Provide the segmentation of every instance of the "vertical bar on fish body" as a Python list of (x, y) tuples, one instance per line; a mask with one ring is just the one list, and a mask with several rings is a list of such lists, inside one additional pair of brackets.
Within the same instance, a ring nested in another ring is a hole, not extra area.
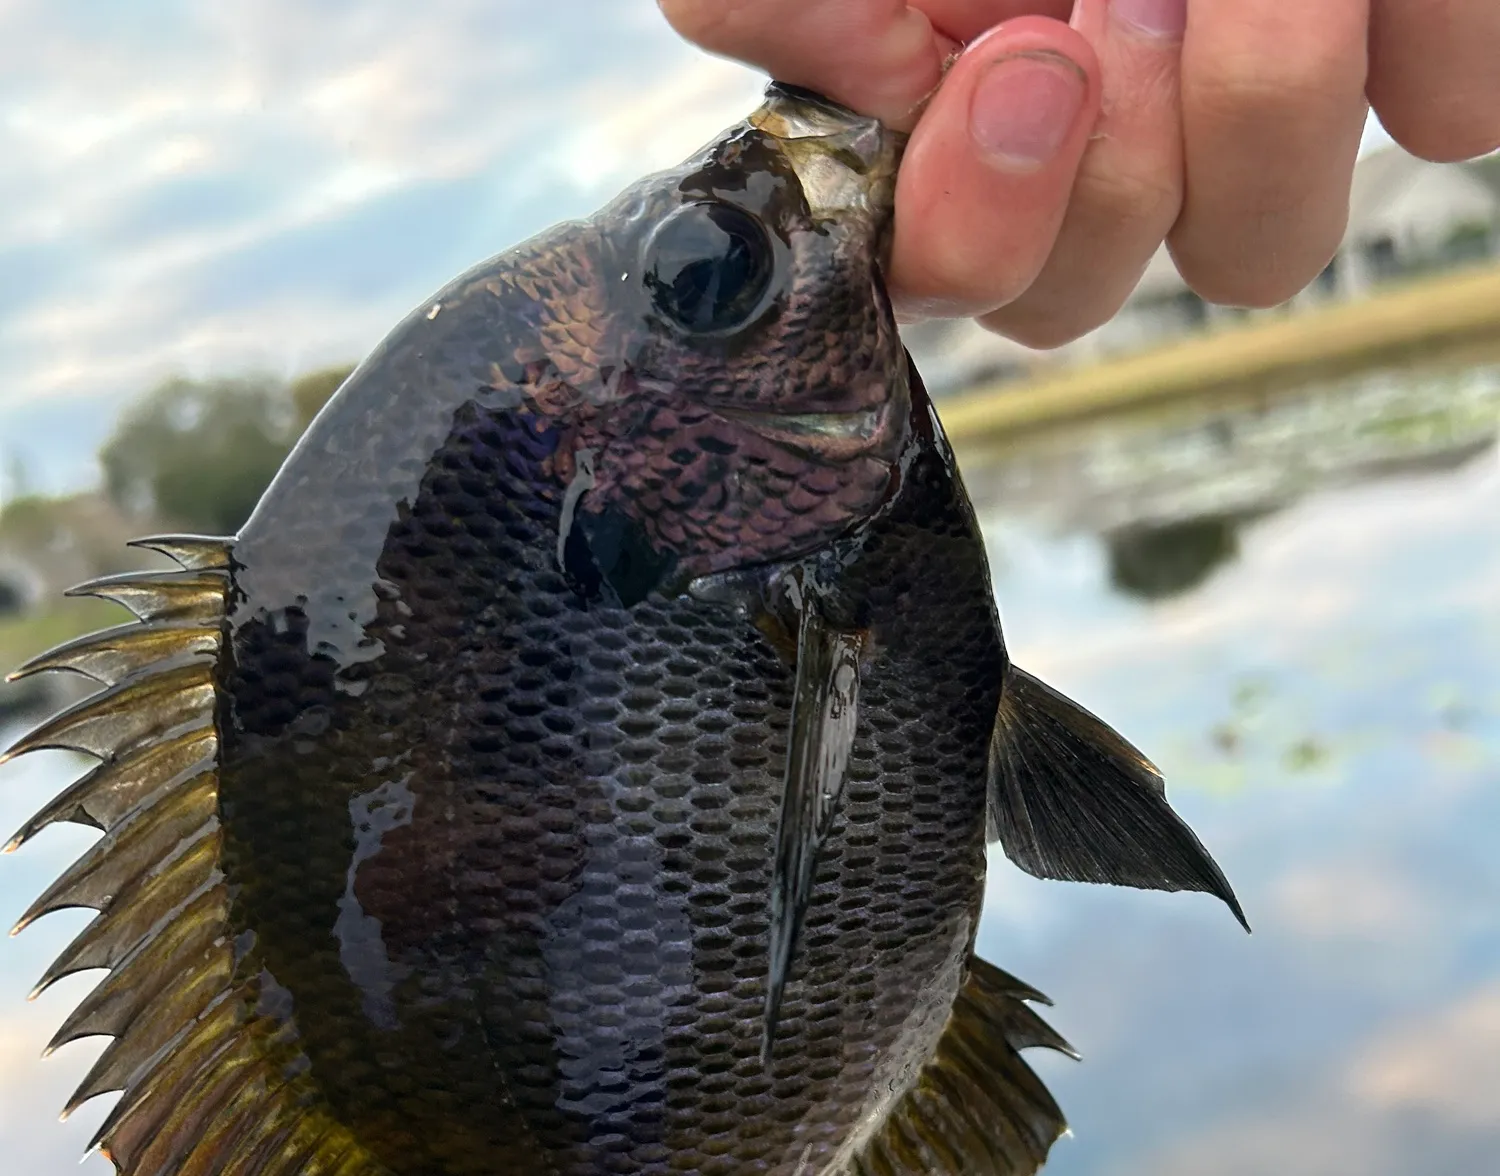
[(860, 666), (867, 634), (838, 628), (827, 621), (819, 604), (820, 591), (810, 572), (796, 568), (784, 580), (787, 598), (798, 615), (797, 661), (784, 785), (777, 833), (770, 907), (769, 964), (762, 1052), (762, 1063), (769, 1065), (783, 997), (802, 924), (811, 897), (819, 850), (830, 832), (844, 786), (857, 727)]

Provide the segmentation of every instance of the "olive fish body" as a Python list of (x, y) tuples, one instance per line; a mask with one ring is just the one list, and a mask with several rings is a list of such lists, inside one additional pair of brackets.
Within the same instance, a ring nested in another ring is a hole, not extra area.
[(972, 955), (989, 839), (1038, 876), (1215, 892), (1239, 914), (1226, 881), (1166, 802), (1156, 769), (1112, 729), (1008, 663), (979, 532), (935, 413), (902, 347), (881, 282), (900, 138), (805, 91), (774, 85), (763, 108), (674, 171), (646, 178), (592, 218), (559, 226), (463, 275), (399, 325), (329, 402), (237, 538), (144, 540), (182, 566), (84, 586), (133, 608), (140, 622), (68, 644), (22, 669), (85, 672), (108, 689), (42, 726), (8, 754), (61, 745), (95, 754), (101, 765), (28, 822), (11, 847), (58, 819), (94, 824), (106, 834), (25, 916), (86, 904), (102, 912), (46, 977), (110, 968), (57, 1037), (115, 1036), (74, 1100), (123, 1089), (99, 1139), (122, 1174), (448, 1176), (700, 1173), (704, 1176), (1023, 1176), (1039, 1169), (1064, 1120), (1019, 1051), (1069, 1047), (1028, 1008), (1041, 995)]

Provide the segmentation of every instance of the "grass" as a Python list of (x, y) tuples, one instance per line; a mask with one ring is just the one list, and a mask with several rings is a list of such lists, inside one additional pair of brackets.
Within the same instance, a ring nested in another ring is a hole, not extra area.
[(1223, 328), (1151, 351), (1038, 376), (1028, 380), (986, 386), (940, 401), (939, 411), (950, 440), (958, 447), (971, 446), (1058, 423), (1229, 391), (1270, 391), (1315, 377), (1349, 375), (1372, 367), (1410, 362), (1476, 344), (1495, 348), (1489, 358), (1500, 356), (1500, 264), (1414, 281), (1361, 300)]

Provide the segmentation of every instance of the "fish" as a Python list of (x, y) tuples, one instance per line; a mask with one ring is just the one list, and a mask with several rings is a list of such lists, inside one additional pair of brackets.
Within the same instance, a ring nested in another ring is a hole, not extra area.
[(15, 834), (10, 851), (57, 821), (97, 827), (103, 834), (26, 912), (18, 928), (66, 906), (99, 912), (39, 981), (106, 970), (52, 1039), (113, 1038), (66, 1108), (121, 1091), (94, 1141), (123, 1176), (576, 1176), (697, 1173), (707, 1176), (1012, 1176), (1037, 1172), (1066, 1122), (1023, 1050), (1075, 1051), (1034, 1009), (1045, 996), (974, 953), (990, 842), (1038, 877), (1207, 893), (1245, 919), (1224, 874), (1167, 802), (1160, 772), (1114, 729), (1009, 661), (979, 529), (940, 421), (901, 339), (884, 282), (903, 137), (811, 92), (773, 83), (761, 107), (676, 168), (644, 178), (589, 218), (563, 223), (469, 270), (410, 313), (361, 364), (312, 423), (237, 536), (165, 535), (138, 541), (176, 566), (99, 578), (74, 591), (123, 604), (134, 620), (50, 650), (17, 672), (73, 671), (103, 687), (24, 736), (5, 756), (66, 747), (99, 761)]

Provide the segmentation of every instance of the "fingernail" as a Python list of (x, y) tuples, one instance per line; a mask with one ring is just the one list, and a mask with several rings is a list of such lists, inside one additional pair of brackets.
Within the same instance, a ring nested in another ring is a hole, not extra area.
[(1184, 36), (1187, 20), (1187, 0), (1112, 0), (1112, 9), (1115, 15), (1127, 24), (1153, 37), (1176, 40)]
[(996, 59), (976, 84), (970, 111), (970, 133), (983, 153), (1000, 166), (1023, 171), (1036, 170), (1055, 157), (1068, 135), (1085, 101), (1087, 75), (1072, 61), (1052, 52), (1029, 52)]

